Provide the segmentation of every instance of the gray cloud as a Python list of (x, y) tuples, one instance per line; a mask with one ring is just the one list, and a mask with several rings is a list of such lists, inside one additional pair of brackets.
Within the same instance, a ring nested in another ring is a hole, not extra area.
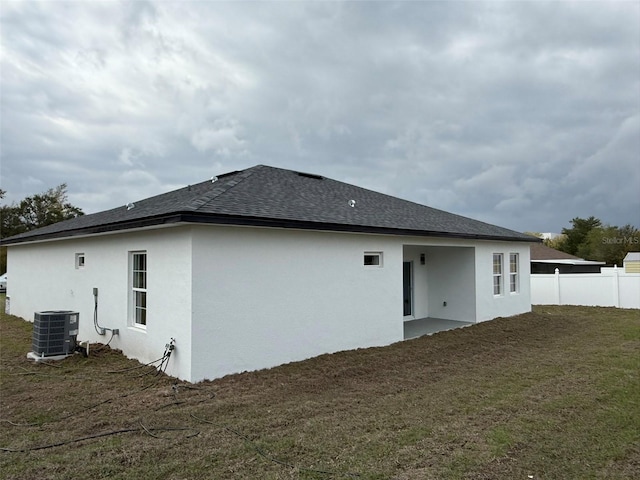
[(71, 200), (90, 213), (258, 163), (309, 171), (518, 230), (558, 231), (574, 217), (594, 215), (611, 224), (640, 223), (640, 166), (640, 6), (629, 2), (370, 2), (47, 2), (3, 3), (1, 38), (2, 187), (13, 201), (67, 181)]

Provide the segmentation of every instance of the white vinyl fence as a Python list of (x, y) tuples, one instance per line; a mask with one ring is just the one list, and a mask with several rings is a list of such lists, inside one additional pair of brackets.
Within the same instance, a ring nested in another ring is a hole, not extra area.
[(601, 273), (577, 274), (560, 274), (556, 268), (556, 274), (531, 274), (531, 300), (533, 304), (578, 305), (593, 306), (609, 306), (640, 309), (640, 274), (634, 273), (625, 273), (623, 269), (615, 267), (601, 268)]

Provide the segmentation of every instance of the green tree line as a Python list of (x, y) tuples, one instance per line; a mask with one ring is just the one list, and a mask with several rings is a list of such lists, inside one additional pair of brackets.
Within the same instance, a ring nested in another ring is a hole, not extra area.
[[(5, 238), (85, 214), (82, 210), (68, 202), (67, 191), (67, 185), (63, 183), (42, 193), (28, 197), (19, 202), (0, 206), (0, 239)], [(6, 272), (7, 258), (6, 246), (1, 246), (0, 251), (0, 273)], [(4, 198), (6, 191), (0, 189), (0, 199)]]
[(585, 219), (577, 217), (571, 220), (571, 227), (563, 228), (562, 235), (553, 239), (545, 240), (545, 244), (551, 247), (587, 260), (606, 262), (607, 265), (623, 266), (623, 259), (629, 251), (640, 251), (640, 231), (636, 228), (629, 224), (620, 227), (603, 224), (600, 219), (591, 216)]

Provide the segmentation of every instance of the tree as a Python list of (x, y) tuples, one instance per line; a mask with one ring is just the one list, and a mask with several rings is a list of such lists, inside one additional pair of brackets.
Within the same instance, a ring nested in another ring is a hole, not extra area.
[(564, 251), (563, 248), (564, 243), (566, 240), (566, 235), (561, 234), (553, 238), (546, 239), (543, 241), (544, 245), (557, 250)]
[[(84, 214), (82, 210), (68, 202), (67, 193), (67, 185), (63, 183), (42, 193), (23, 199), (19, 204), (3, 205), (0, 209), (0, 238), (5, 238), (79, 216)], [(0, 271), (6, 271), (6, 247), (2, 247), (0, 254)], [(4, 198), (6, 192), (0, 189), (0, 198)]]
[(626, 225), (622, 227), (612, 226), (608, 226), (593, 229), (578, 249), (578, 255), (582, 258), (606, 262), (609, 265), (617, 265), (622, 266), (624, 258), (629, 251), (637, 251), (640, 247), (640, 231), (631, 225)]
[(0, 207), (0, 238), (4, 238), (27, 231), (20, 222), (17, 204), (9, 206), (5, 205), (5, 206)]
[(629, 251), (640, 251), (640, 230), (628, 224), (622, 227), (607, 225), (603, 226), (600, 220), (592, 216), (586, 219), (576, 217), (571, 221), (572, 228), (562, 228), (563, 236), (558, 238), (558, 243), (549, 246), (587, 260), (600, 261), (604, 262), (608, 265), (623, 265), (623, 259)]
[(592, 216), (587, 219), (584, 219), (577, 217), (571, 220), (572, 228), (562, 228), (562, 234), (566, 236), (559, 246), (559, 249), (567, 253), (578, 256), (578, 250), (580, 246), (587, 238), (590, 232), (595, 228), (603, 227), (601, 221)]

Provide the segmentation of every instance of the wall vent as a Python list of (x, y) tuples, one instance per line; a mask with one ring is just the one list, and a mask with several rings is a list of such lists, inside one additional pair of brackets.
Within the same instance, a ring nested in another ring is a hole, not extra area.
[(78, 332), (78, 325), (79, 313), (71, 311), (44, 311), (34, 313), (34, 324), (32, 342), (32, 349), (33, 353), (40, 357), (72, 354), (76, 346), (76, 339)]

